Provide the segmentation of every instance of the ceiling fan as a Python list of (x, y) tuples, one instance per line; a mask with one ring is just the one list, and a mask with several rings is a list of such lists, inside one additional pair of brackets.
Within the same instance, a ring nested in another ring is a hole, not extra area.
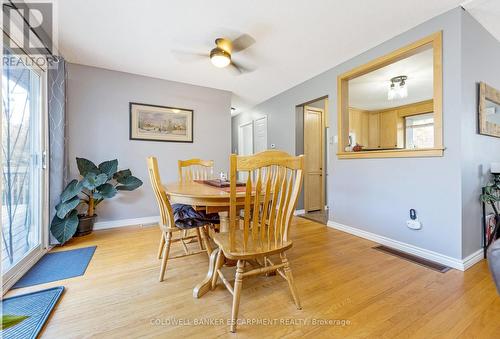
[[(179, 56), (186, 56), (193, 57), (198, 60), (209, 58), (211, 62), (215, 67), (222, 68), (228, 67), (238, 74), (248, 73), (253, 71), (254, 69), (248, 66), (243, 65), (242, 63), (234, 60), (233, 55), (246, 49), (255, 43), (255, 40), (249, 34), (244, 34), (233, 40), (226, 38), (216, 38), (215, 43), (216, 47), (212, 49), (209, 53), (193, 53), (182, 51), (174, 50), (173, 53)], [(180, 61), (186, 61), (186, 58), (179, 58)], [(190, 61), (194, 59), (191, 57)]]

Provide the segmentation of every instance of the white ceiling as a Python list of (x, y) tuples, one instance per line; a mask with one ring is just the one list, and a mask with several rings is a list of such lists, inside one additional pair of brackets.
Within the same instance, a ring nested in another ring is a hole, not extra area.
[[(349, 81), (349, 106), (366, 110), (373, 110), (389, 108), (432, 99), (433, 95), (433, 49), (427, 49), (427, 50), (384, 67)], [(404, 75), (408, 77), (406, 83), (408, 90), (408, 97), (403, 99), (388, 100), (388, 90), (390, 86), (390, 79), (399, 75)]]
[(500, 0), (473, 0), (471, 1), (466, 1), (462, 6), (477, 20), (500, 42)]
[[(85, 0), (58, 0), (59, 49), (68, 61), (88, 65), (233, 91), (233, 105), (239, 113), (415, 26), (460, 4), (464, 0), (407, 0), (403, 1), (385, 0), (372, 1), (360, 0), (345, 1), (341, 0), (265, 0), (245, 1), (223, 0), (212, 1), (200, 0), (173, 0), (169, 1), (151, 0)], [(182, 63), (172, 54), (171, 50), (187, 50), (207, 53), (213, 46), (213, 39), (223, 35), (233, 39), (241, 33), (248, 33), (257, 41), (251, 48), (234, 56), (235, 60), (257, 67), (256, 72), (235, 76), (226, 69), (218, 69), (212, 66), (208, 59), (191, 63)]]

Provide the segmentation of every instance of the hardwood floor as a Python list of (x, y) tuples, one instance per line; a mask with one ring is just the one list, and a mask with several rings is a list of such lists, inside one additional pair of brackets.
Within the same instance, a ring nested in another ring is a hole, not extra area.
[[(302, 311), (296, 309), (285, 281), (278, 276), (250, 278), (244, 281), (241, 299), (240, 319), (267, 321), (267, 325), (240, 324), (236, 334), (231, 334), (225, 322), (230, 316), (232, 297), (222, 285), (198, 299), (192, 299), (192, 288), (206, 275), (208, 260), (206, 254), (177, 259), (169, 262), (165, 282), (158, 282), (160, 260), (156, 259), (159, 231), (156, 227), (131, 227), (94, 232), (89, 236), (73, 240), (61, 250), (96, 245), (97, 249), (85, 275), (67, 280), (10, 291), (7, 296), (60, 285), (65, 286), (66, 291), (42, 334), (43, 338), (99, 337), (103, 338), (156, 337), (254, 337), (265, 338), (269, 337), (402, 338), (498, 338), (500, 333), (500, 298), (496, 293), (485, 260), (464, 272), (453, 270), (442, 274), (372, 249), (373, 243), (301, 218), (296, 218), (292, 229), (293, 247), (288, 254), (303, 307)], [(212, 319), (212, 324), (197, 326), (188, 324), (201, 319)], [(331, 324), (317, 324), (320, 320)]]

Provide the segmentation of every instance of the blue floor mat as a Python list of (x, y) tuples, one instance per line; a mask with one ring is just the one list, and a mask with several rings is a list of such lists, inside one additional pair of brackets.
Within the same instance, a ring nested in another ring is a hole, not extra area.
[(4, 339), (19, 338), (27, 339), (36, 338), (43, 327), (54, 307), (64, 291), (64, 287), (60, 286), (40, 291), (33, 292), (4, 299), (1, 303), (2, 305), (3, 314), (29, 316), (28, 318), (19, 323), (14, 326), (1, 331), (1, 334)]
[(12, 288), (14, 289), (51, 282), (83, 275), (96, 249), (96, 245), (91, 247), (88, 247), (65, 251), (49, 253), (45, 254)]

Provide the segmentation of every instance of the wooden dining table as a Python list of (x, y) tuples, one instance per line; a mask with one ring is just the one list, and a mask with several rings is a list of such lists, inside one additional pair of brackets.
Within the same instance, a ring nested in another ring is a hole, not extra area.
[[(229, 221), (228, 214), (230, 206), (230, 196), (228, 188), (221, 188), (198, 182), (193, 181), (189, 182), (176, 182), (163, 184), (164, 189), (172, 204), (180, 203), (193, 206), (197, 210), (202, 210), (208, 213), (218, 213), (220, 220), (220, 232), (228, 232), (229, 228)], [(206, 277), (203, 281), (196, 285), (193, 291), (193, 297), (199, 298), (210, 290), (212, 278), (215, 273), (215, 262), (217, 251), (213, 251), (210, 257), (208, 273)], [(239, 189), (237, 193), (237, 205), (243, 206), (245, 197), (245, 192)]]

